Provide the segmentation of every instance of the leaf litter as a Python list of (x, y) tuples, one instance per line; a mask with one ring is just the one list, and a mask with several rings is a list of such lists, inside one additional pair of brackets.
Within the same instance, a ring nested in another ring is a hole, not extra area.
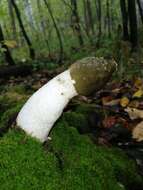
[[(124, 81), (120, 83), (114, 82), (108, 83), (106, 88), (94, 94), (94, 96), (86, 98), (84, 97), (77, 98), (75, 101), (84, 102), (91, 105), (93, 107), (95, 107), (95, 115), (98, 111), (98, 120), (96, 115), (94, 126), (95, 132), (93, 135), (94, 137), (94, 141), (100, 145), (111, 147), (112, 146), (116, 146), (124, 150), (129, 156), (135, 160), (143, 176), (143, 81), (140, 77), (129, 81)], [(95, 117), (94, 113), (92, 117)], [(96, 134), (97, 130), (99, 132)]]
[[(113, 146), (117, 146), (122, 149), (131, 157), (136, 160), (142, 174), (143, 174), (143, 81), (140, 77), (129, 81), (116, 82), (112, 82), (108, 83), (104, 89), (94, 94), (93, 96), (89, 97), (80, 96), (72, 100), (65, 110), (65, 112), (72, 111), (73, 107), (80, 104), (84, 103), (88, 104), (93, 108), (95, 108), (95, 113), (91, 113), (93, 114), (88, 116), (92, 121), (92, 129), (94, 140), (97, 144), (110, 147)], [(24, 85), (27, 91), (33, 92), (38, 89), (59, 72), (57, 70), (56, 73), (43, 70), (43, 71), (34, 72), (32, 75), (25, 78), (20, 77), (16, 78), (11, 77), (7, 82), (6, 80), (7, 88), (6, 92), (10, 88), (12, 88), (17, 85)]]

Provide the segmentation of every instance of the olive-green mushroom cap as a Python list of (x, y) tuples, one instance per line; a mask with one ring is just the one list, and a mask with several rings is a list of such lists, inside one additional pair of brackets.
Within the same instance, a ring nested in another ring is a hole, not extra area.
[(75, 82), (74, 86), (75, 86), (77, 93), (83, 95), (89, 95), (94, 92), (97, 91), (103, 87), (110, 78), (111, 77), (113, 72), (116, 70), (117, 64), (113, 59), (107, 60), (101, 57), (100, 58), (92, 57), (86, 57), (88, 58), (84, 58), (76, 62), (70, 66), (70, 73), (72, 78)]

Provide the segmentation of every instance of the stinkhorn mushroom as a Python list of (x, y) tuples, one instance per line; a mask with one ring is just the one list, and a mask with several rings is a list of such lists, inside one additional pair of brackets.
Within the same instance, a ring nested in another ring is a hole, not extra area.
[(49, 133), (51, 129), (56, 121), (61, 115), (64, 109), (70, 100), (74, 97), (78, 95), (88, 95), (100, 89), (108, 80), (116, 67), (116, 62), (113, 60), (108, 60), (108, 61), (103, 58), (88, 57), (83, 59), (76, 62), (69, 67), (69, 69), (60, 74), (51, 80), (37, 91), (37, 92), (33, 94), (25, 104), (19, 113), (17, 119), (17, 125), (21, 128), (28, 134), (38, 139), (42, 142), (46, 141)]

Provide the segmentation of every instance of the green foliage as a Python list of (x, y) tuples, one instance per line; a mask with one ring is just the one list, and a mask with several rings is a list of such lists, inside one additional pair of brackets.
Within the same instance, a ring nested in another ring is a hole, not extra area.
[(53, 62), (48, 62), (46, 58), (45, 60), (41, 61), (43, 60), (37, 61), (39, 60), (32, 61), (31, 63), (33, 66), (34, 70), (45, 69), (47, 69), (49, 71), (53, 70), (59, 67), (59, 65)]

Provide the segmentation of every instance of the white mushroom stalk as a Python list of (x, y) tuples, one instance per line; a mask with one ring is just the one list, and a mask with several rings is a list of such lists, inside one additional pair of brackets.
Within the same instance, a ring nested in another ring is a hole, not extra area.
[(19, 113), (17, 119), (17, 125), (21, 128), (28, 134), (38, 139), (42, 142), (46, 141), (49, 133), (54, 124), (61, 115), (64, 109), (68, 103), (73, 97), (79, 95), (77, 94), (87, 95), (96, 90), (102, 87), (109, 78), (111, 74), (115, 69), (115, 63), (112, 59), (108, 62), (102, 58), (88, 57), (90, 58), (85, 58), (79, 61), (72, 65), (69, 69), (55, 77), (33, 94), (25, 104)]

